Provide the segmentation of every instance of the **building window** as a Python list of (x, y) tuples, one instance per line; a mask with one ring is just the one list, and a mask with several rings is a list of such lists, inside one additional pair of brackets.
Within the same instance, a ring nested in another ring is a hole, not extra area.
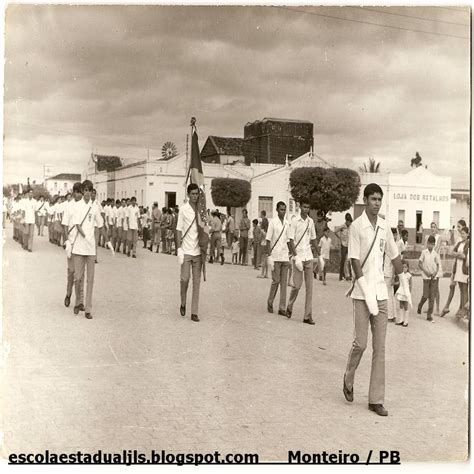
[(268, 218), (272, 218), (273, 216), (273, 197), (265, 196), (259, 196), (258, 201), (258, 217), (260, 217), (261, 213), (261, 211), (265, 210), (266, 212), (266, 217)]
[(403, 221), (404, 225), (405, 223), (405, 210), (399, 210), (398, 213), (398, 221)]
[(440, 216), (440, 212), (438, 211), (434, 211), (433, 214), (433, 221), (438, 227), (439, 229)]

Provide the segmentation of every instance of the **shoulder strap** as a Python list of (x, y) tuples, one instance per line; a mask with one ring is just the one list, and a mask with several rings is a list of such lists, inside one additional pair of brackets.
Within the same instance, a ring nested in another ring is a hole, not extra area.
[(301, 241), (307, 231), (309, 227), (310, 221), (309, 223), (309, 218), (308, 221), (307, 226), (305, 230), (301, 236), (298, 242), (295, 247), (295, 249), (297, 248)]
[[(375, 235), (367, 254), (364, 259), (361, 265), (361, 269), (364, 266), (374, 246), (375, 242), (376, 241), (378, 232), (380, 228), (381, 227), (377, 226)], [(350, 288), (346, 293), (346, 297), (348, 297), (351, 295), (356, 283), (355, 277), (355, 275)]]
[(185, 237), (196, 220), (196, 216), (194, 216), (193, 220), (183, 236), (181, 240), (183, 241)]
[(283, 227), (277, 239), (274, 244), (271, 248), (271, 252), (270, 250), (271, 253), (279, 241), (281, 237), (286, 226), (286, 222), (284, 222), (283, 225)]
[[(84, 217), (81, 222), (80, 227), (83, 224), (88, 214), (92, 207), (92, 205), (91, 205), (84, 216)], [(79, 232), (77, 232), (73, 243), (71, 247), (71, 253), (72, 251), (72, 250), (79, 234)], [(74, 226), (68, 231), (68, 236), (69, 234), (75, 226)]]
[(43, 207), (45, 203), (43, 202), (41, 206), (40, 207), (36, 212), (39, 212)]

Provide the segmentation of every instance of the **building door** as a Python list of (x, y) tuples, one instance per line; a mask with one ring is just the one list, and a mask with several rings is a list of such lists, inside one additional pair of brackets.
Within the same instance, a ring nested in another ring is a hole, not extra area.
[(169, 208), (177, 206), (176, 205), (176, 192), (165, 192), (165, 207)]
[(260, 217), (261, 215), (261, 211), (265, 210), (266, 212), (266, 217), (268, 218), (272, 218), (273, 216), (273, 197), (263, 196), (259, 196), (258, 205), (258, 216), (254, 216), (256, 217)]
[(416, 230), (415, 228), (416, 236), (416, 243), (420, 244), (423, 240), (423, 228), (422, 215), (422, 211), (416, 211)]

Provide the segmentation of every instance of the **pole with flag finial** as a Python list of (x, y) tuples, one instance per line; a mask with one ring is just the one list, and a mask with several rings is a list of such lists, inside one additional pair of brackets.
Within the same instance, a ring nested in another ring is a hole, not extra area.
[(196, 205), (196, 220), (198, 228), (198, 233), (199, 245), (201, 252), (202, 266), (204, 282), (206, 280), (206, 273), (205, 268), (206, 258), (209, 242), (209, 232), (207, 212), (205, 192), (204, 191), (204, 178), (198, 142), (198, 138), (196, 124), (196, 117), (191, 117), (191, 156), (189, 172), (190, 181), (198, 186), (199, 190), (199, 196)]

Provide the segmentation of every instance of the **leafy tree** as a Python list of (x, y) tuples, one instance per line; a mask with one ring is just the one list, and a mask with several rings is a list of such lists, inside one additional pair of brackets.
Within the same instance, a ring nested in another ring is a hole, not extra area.
[(411, 159), (411, 167), (417, 167), (415, 168), (422, 166), (422, 158), (419, 154), (417, 151), (415, 157)]
[(312, 209), (321, 210), (325, 215), (329, 212), (342, 212), (348, 210), (356, 201), (359, 195), (361, 183), (359, 175), (356, 171), (344, 168), (303, 167), (293, 170), (290, 176), (291, 195), (296, 202), (301, 202), (301, 200), (308, 200)]
[(211, 183), (211, 195), (213, 202), (216, 206), (224, 207), (228, 208), (233, 207), (244, 207), (249, 202), (251, 195), (251, 183), (245, 180), (229, 178), (214, 178)]
[(380, 170), (380, 162), (377, 163), (374, 158), (369, 158), (368, 167), (366, 163), (364, 163), (364, 166), (359, 168), (360, 172), (371, 173), (378, 173)]

